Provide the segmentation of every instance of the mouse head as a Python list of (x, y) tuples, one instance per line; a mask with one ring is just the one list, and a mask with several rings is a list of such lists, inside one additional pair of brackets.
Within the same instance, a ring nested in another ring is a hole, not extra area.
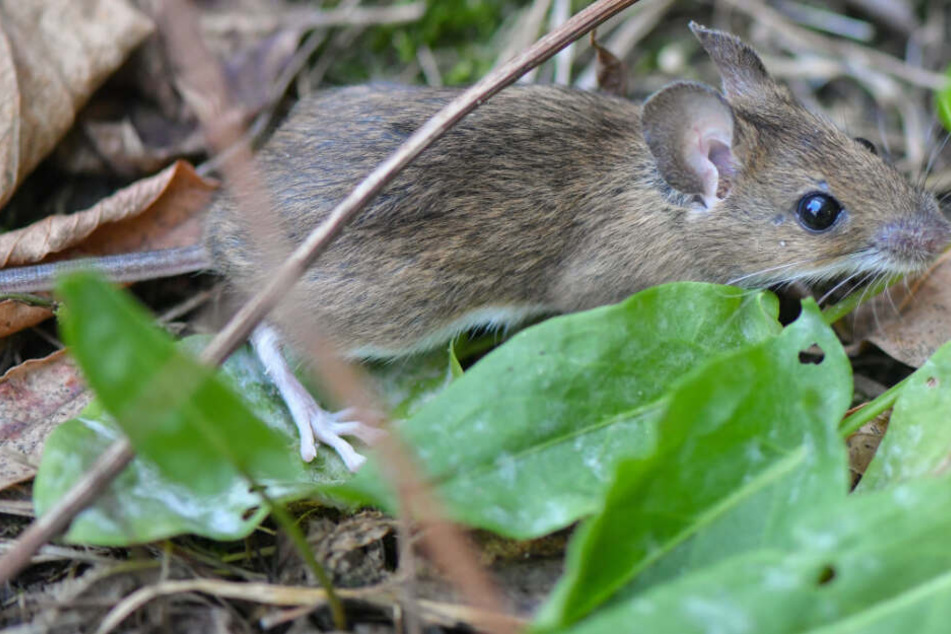
[(951, 225), (944, 219), (933, 196), (910, 185), (894, 168), (879, 158), (870, 142), (850, 138), (827, 121), (801, 107), (786, 87), (771, 79), (756, 52), (734, 36), (691, 23), (691, 28), (717, 66), (723, 81), (723, 93), (698, 83), (675, 83), (659, 91), (643, 104), (642, 129), (660, 175), (671, 188), (694, 198), (685, 220), (686, 235), (697, 242), (696, 252), (705, 277), (754, 286), (798, 280), (817, 281), (848, 276), (859, 278), (921, 271), (951, 240)]

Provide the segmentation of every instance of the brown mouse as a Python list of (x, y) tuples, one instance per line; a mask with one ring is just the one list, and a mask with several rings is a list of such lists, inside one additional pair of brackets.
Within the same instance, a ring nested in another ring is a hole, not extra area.
[[(690, 81), (668, 85), (639, 106), (625, 99), (551, 86), (516, 86), (501, 92), (447, 133), (395, 179), (345, 230), (298, 283), (310, 312), (275, 315), (278, 324), (311, 320), (349, 356), (393, 358), (441, 344), (466, 328), (514, 325), (536, 315), (576, 311), (618, 301), (645, 287), (682, 279), (760, 287), (798, 280), (809, 282), (849, 277), (859, 281), (922, 270), (951, 240), (951, 229), (932, 195), (911, 185), (864, 142), (853, 139), (797, 103), (788, 89), (772, 79), (754, 51), (734, 36), (691, 24), (692, 29), (720, 71), (724, 92)], [(323, 92), (301, 100), (258, 156), (278, 213), (279, 232), (295, 244), (323, 220), (353, 187), (427, 119), (459, 93), (452, 89), (361, 85)], [(213, 264), (243, 294), (254, 292), (261, 260), (228, 196), (221, 196), (211, 208), (204, 239)], [(2, 275), (0, 289), (10, 290), (9, 277)]]
[[(419, 157), (352, 223), (300, 281), (313, 318), (343, 349), (354, 356), (393, 357), (432, 347), (473, 326), (511, 325), (533, 315), (576, 311), (621, 300), (644, 287), (677, 280), (698, 280), (758, 287), (796, 280), (815, 281), (848, 276), (860, 278), (919, 271), (948, 243), (951, 232), (933, 196), (914, 187), (864, 143), (856, 141), (796, 102), (788, 89), (771, 79), (754, 51), (734, 36), (690, 25), (722, 74), (723, 94), (700, 83), (675, 82), (656, 93), (641, 107), (627, 100), (552, 86), (510, 87), (474, 112)], [(300, 241), (366, 175), (426, 120), (457, 94), (453, 89), (360, 86), (322, 92), (301, 102), (259, 155), (285, 236)], [(211, 210), (206, 242), (216, 267), (242, 291), (253, 291), (258, 256), (242, 235), (240, 219), (226, 199)]]

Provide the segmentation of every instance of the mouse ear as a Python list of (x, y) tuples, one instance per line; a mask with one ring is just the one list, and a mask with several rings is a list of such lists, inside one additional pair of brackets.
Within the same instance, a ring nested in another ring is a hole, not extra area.
[(735, 173), (735, 161), (733, 152), (734, 118), (732, 109), (723, 96), (706, 85), (689, 82), (679, 82), (668, 86), (654, 94), (644, 103), (642, 113), (642, 130), (660, 173), (667, 183), (683, 193), (700, 195), (709, 209), (719, 198), (725, 196)]
[(769, 75), (762, 61), (755, 51), (736, 36), (721, 31), (709, 29), (692, 21), (689, 27), (716, 65), (722, 78), (724, 92), (730, 98), (753, 98), (772, 93), (775, 83)]

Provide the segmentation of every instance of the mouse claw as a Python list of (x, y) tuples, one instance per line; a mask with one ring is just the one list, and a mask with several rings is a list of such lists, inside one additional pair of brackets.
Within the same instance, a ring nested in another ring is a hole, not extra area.
[(346, 408), (337, 412), (327, 414), (330, 422), (324, 423), (333, 433), (345, 436), (351, 436), (357, 438), (366, 445), (373, 445), (385, 435), (385, 431), (374, 425), (365, 423), (357, 419), (350, 419), (359, 413), (358, 408)]
[(368, 444), (374, 442), (385, 432), (365, 423), (347, 419), (355, 414), (355, 409), (346, 409), (336, 413), (329, 413), (318, 405), (312, 396), (296, 378), (281, 353), (279, 336), (272, 327), (261, 324), (257, 327), (251, 337), (252, 344), (267, 373), (280, 393), (291, 414), (300, 435), (300, 456), (306, 462), (311, 462), (316, 456), (317, 443), (322, 442), (333, 449), (351, 472), (356, 471), (367, 459), (357, 452), (342, 436), (353, 436)]

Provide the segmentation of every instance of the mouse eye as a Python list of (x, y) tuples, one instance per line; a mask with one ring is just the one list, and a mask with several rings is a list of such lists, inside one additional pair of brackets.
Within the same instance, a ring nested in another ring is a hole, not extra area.
[(842, 211), (842, 207), (837, 200), (828, 194), (815, 192), (805, 195), (799, 202), (797, 212), (799, 221), (802, 226), (811, 231), (820, 232), (830, 229), (835, 223)]
[(855, 137), (854, 140), (858, 143), (863, 146), (875, 155), (879, 155), (877, 149), (874, 143), (865, 138), (861, 137)]

